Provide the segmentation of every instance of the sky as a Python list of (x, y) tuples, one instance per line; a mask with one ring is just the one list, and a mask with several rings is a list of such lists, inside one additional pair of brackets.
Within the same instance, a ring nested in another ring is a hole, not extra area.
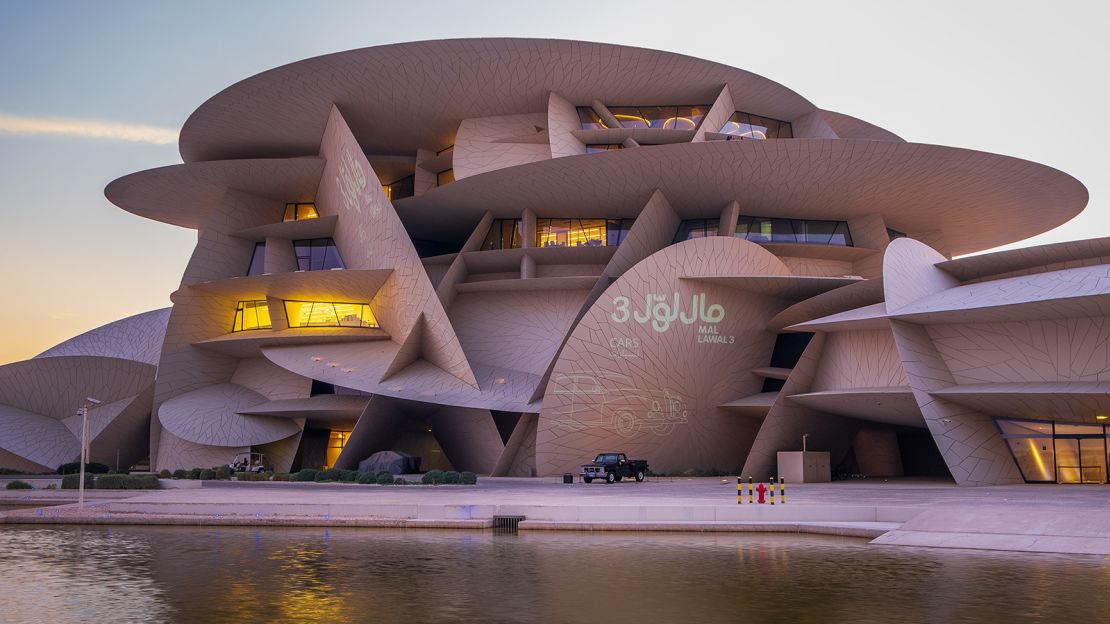
[(1063, 170), (1083, 182), (1091, 193), (1088, 210), (1069, 223), (1012, 247), (1110, 235), (1110, 173), (1103, 147), (1110, 144), (1110, 37), (1110, 3), (1100, 1), (816, 1), (588, 2), (380, 2), (254, 0), (174, 2), (76, 2), (0, 0), (0, 184), (8, 207), (0, 211), (0, 364), (28, 358), (63, 340), (119, 318), (168, 305), (196, 241), (195, 231), (147, 220), (112, 206), (102, 190), (114, 178), (136, 171), (180, 162), (175, 135), (191, 112), (213, 94), (255, 73), (307, 57), (367, 46), (427, 39), (505, 36), (591, 40), (678, 52), (753, 71), (791, 88), (821, 108), (847, 113), (888, 129), (911, 142), (958, 146), (1028, 159)]

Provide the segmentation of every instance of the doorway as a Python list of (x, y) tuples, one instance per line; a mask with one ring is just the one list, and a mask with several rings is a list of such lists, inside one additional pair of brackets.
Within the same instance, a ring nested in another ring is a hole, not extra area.
[(1107, 454), (1104, 436), (1057, 435), (1055, 442), (1056, 474), (1058, 483), (1067, 484), (1094, 483), (1106, 483)]

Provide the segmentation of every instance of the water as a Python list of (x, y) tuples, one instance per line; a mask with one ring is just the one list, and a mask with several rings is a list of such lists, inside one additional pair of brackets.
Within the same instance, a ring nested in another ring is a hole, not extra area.
[(253, 624), (263, 622), (569, 622), (650, 624), (657, 622), (856, 622), (987, 622), (1106, 622), (1110, 616), (1110, 558), (880, 547), (855, 539), (753, 534), (527, 533), (495, 536), (489, 532), (341, 529), (114, 527), (0, 527), (0, 622), (180, 622)]

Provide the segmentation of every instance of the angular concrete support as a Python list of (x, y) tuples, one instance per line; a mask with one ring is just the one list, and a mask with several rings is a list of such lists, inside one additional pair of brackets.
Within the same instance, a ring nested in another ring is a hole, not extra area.
[(575, 106), (565, 99), (555, 93), (550, 93), (548, 103), (548, 134), (550, 141), (551, 157), (556, 158), (581, 154), (585, 154), (585, 144), (571, 133), (575, 130), (580, 129), (581, 125)]
[(609, 128), (620, 128), (622, 127), (619, 121), (611, 112), (606, 105), (599, 100), (596, 99), (591, 102), (591, 106), (593, 109)]
[(845, 455), (860, 425), (858, 421), (814, 410), (791, 402), (783, 397), (795, 394), (804, 394), (812, 388), (826, 337), (824, 333), (817, 333), (810, 341), (797, 364), (783, 386), (779, 399), (772, 407), (760, 428), (742, 469), (743, 476), (752, 476), (757, 480), (764, 480), (777, 474), (777, 451), (802, 451), (802, 436), (808, 434), (808, 450), (829, 452), (834, 467)]
[(726, 205), (721, 214), (718, 233), (719, 236), (735, 236), (737, 226), (740, 213), (740, 207), (738, 202), (733, 201)]
[(704, 142), (706, 132), (718, 132), (736, 110), (728, 85), (723, 85), (720, 92), (696, 130), (692, 142)]

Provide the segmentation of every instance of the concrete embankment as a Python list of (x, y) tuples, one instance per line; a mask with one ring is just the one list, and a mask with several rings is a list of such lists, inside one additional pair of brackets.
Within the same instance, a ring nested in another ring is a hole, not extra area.
[(613, 486), (559, 483), (540, 479), (485, 479), (476, 486), (420, 486), (388, 487), (345, 484), (204, 482), (203, 487), (142, 492), (100, 492), (80, 510), (74, 504), (72, 491), (0, 492), (0, 505), (43, 506), (0, 512), (0, 522), (12, 524), (121, 524), (355, 527), (489, 529), (497, 516), (515, 516), (519, 531), (553, 530), (814, 533), (877, 539), (874, 544), (1045, 552), (1110, 554), (1110, 489), (1102, 487), (1055, 487), (1013, 486), (963, 489), (942, 482), (855, 482), (791, 486), (788, 505), (736, 504), (735, 482), (718, 479), (661, 480)]

